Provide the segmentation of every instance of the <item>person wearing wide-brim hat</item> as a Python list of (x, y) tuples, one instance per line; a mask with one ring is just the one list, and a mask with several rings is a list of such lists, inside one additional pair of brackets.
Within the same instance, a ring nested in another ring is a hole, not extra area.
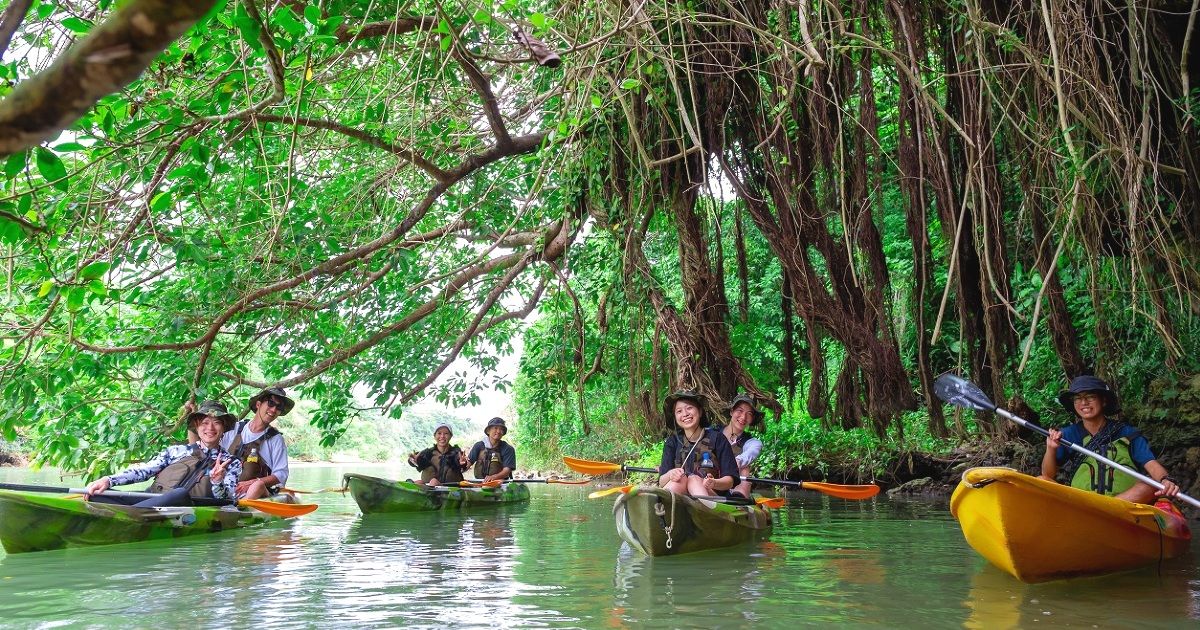
[(718, 430), (711, 428), (706, 398), (695, 390), (680, 390), (668, 396), (664, 402), (664, 423), (674, 431), (664, 440), (662, 459), (659, 468), (659, 485), (677, 494), (696, 496), (709, 496), (726, 493), (740, 481), (736, 460), (728, 441)]
[[(141, 507), (182, 506), (191, 505), (193, 498), (233, 499), (235, 495), (237, 480), (241, 472), (241, 464), (220, 446), (221, 437), (236, 419), (222, 403), (210, 400), (202, 402), (197, 409), (187, 416), (188, 427), (199, 436), (195, 443), (171, 446), (147, 462), (135, 465), (121, 472), (95, 480), (87, 486), (87, 498), (92, 501), (135, 505)], [(111, 487), (141, 482), (151, 478), (155, 479), (148, 490), (160, 496), (143, 500), (108, 497), (103, 493)]]
[[(1119, 400), (1115, 391), (1104, 381), (1092, 375), (1074, 377), (1067, 389), (1059, 394), (1058, 401), (1078, 420), (1064, 429), (1049, 429), (1041, 470), (1041, 478), (1054, 481), (1061, 465), (1068, 470), (1071, 486), (1139, 503), (1150, 503), (1157, 496), (1173, 497), (1179, 493), (1178, 485), (1156, 459), (1146, 438), (1136, 429), (1118, 419), (1109, 418), (1119, 412)], [(1089, 456), (1078, 455), (1061, 443), (1064, 439), (1145, 474), (1158, 481), (1165, 487), (1158, 490)]]
[(486, 482), (509, 479), (516, 468), (516, 455), (514, 447), (503, 440), (508, 430), (504, 420), (499, 417), (493, 417), (486, 425), (484, 431), (484, 439), (476, 443), (471, 449), (467, 458), (474, 467), (474, 476)]
[(744, 497), (749, 497), (752, 484), (744, 479), (751, 476), (751, 465), (761, 452), (764, 444), (747, 429), (753, 427), (757, 429), (762, 427), (765, 414), (758, 406), (754, 397), (744, 394), (738, 394), (724, 410), (728, 421), (725, 427), (721, 429), (721, 433), (727, 440), (735, 456), (741, 481), (730, 491)]
[(449, 444), (453, 434), (451, 427), (444, 422), (435, 427), (434, 435), (435, 445), (422, 451), (412, 453), (408, 459), (408, 463), (421, 472), (421, 483), (432, 486), (445, 484), (452, 485), (464, 480), (463, 474), (469, 467), (466, 455), (458, 446)]
[(221, 443), (233, 456), (242, 462), (242, 470), (237, 487), (238, 498), (255, 499), (267, 496), (286, 483), (289, 473), (287, 445), (282, 433), (271, 424), (279, 417), (287, 414), (295, 407), (295, 401), (287, 395), (283, 388), (275, 386), (263, 389), (248, 400), (248, 411), (254, 415), (249, 421), (241, 421), (224, 434)]

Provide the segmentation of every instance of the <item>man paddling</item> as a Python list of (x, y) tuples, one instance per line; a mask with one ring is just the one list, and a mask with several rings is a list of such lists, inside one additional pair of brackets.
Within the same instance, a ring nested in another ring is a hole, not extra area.
[[(1084, 374), (1072, 380), (1068, 389), (1059, 394), (1058, 400), (1078, 421), (1062, 430), (1050, 429), (1042, 464), (1042, 478), (1053, 481), (1061, 465), (1069, 473), (1071, 486), (1138, 503), (1149, 504), (1158, 496), (1174, 497), (1179, 493), (1179, 488), (1166, 469), (1156, 459), (1146, 438), (1136, 429), (1119, 420), (1110, 420), (1107, 416), (1119, 413), (1119, 402), (1116, 394), (1103, 379)], [(1075, 453), (1060, 443), (1061, 439), (1077, 444), (1128, 467), (1142, 472), (1163, 485), (1163, 490), (1158, 490), (1090, 457)]]
[[(218, 401), (206, 401), (187, 417), (189, 429), (198, 435), (198, 440), (190, 444), (171, 446), (150, 461), (135, 465), (122, 472), (95, 480), (86, 487), (89, 500), (108, 503), (131, 504), (141, 507), (184, 506), (191, 504), (191, 498), (233, 499), (236, 491), (237, 480), (242, 471), (241, 462), (233, 458), (219, 443), (222, 436), (234, 421), (234, 416)], [(103, 493), (111, 487), (141, 482), (152, 477), (156, 479), (147, 491), (161, 494), (157, 497), (140, 501), (106, 497)]]

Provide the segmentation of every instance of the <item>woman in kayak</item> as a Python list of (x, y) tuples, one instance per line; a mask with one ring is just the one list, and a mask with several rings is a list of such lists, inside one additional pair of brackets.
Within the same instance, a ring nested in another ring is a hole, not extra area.
[(664, 407), (664, 421), (669, 430), (675, 430), (664, 442), (660, 471), (659, 485), (677, 494), (696, 496), (724, 495), (740, 480), (737, 463), (729, 442), (718, 430), (711, 428), (703, 396), (693, 391), (686, 390), (676, 392), (667, 398)]
[[(1072, 380), (1068, 389), (1059, 395), (1058, 400), (1078, 421), (1062, 430), (1050, 429), (1042, 464), (1042, 478), (1053, 481), (1061, 466), (1070, 478), (1070, 486), (1147, 505), (1157, 496), (1173, 497), (1179, 493), (1179, 488), (1166, 469), (1156, 459), (1146, 438), (1136, 429), (1117, 419), (1111, 420), (1107, 417), (1119, 413), (1119, 403), (1116, 393), (1102, 380), (1092, 375), (1083, 375)], [(1160, 482), (1165, 487), (1158, 491), (1153, 487), (1100, 462), (1094, 458), (1075, 453), (1061, 443), (1062, 438), (1142, 473)]]
[(432, 486), (447, 484), (456, 484), (464, 480), (463, 473), (469, 466), (466, 456), (458, 446), (450, 445), (450, 440), (453, 436), (450, 426), (444, 423), (438, 425), (434, 433), (435, 445), (418, 453), (412, 453), (407, 462), (421, 472), (421, 483)]
[(751, 476), (750, 466), (762, 451), (763, 443), (748, 431), (748, 427), (761, 428), (764, 412), (759, 410), (753, 397), (743, 394), (735, 397), (726, 411), (729, 421), (720, 433), (726, 438), (734, 454), (738, 469), (738, 474), (742, 479), (729, 494), (749, 498), (752, 484), (744, 479)]
[[(189, 428), (197, 433), (199, 440), (193, 444), (171, 446), (150, 461), (135, 465), (122, 472), (95, 480), (86, 487), (88, 500), (109, 503), (131, 504), (140, 507), (149, 507), (192, 504), (191, 498), (233, 499), (242, 464), (220, 447), (220, 438), (236, 420), (223, 404), (215, 401), (205, 401), (188, 418)], [(155, 479), (147, 491), (161, 494), (157, 497), (140, 501), (106, 497), (102, 494), (111, 487), (141, 482), (151, 478)]]

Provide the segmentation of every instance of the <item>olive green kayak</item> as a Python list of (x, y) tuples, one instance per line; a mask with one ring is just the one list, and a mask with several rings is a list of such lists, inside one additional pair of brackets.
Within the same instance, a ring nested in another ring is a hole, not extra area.
[(634, 488), (618, 498), (614, 506), (614, 513), (618, 534), (633, 548), (650, 556), (662, 556), (693, 552), (735, 545), (769, 533), (772, 525), (770, 513), (763, 507), (756, 505), (739, 505), (673, 494), (667, 490), (655, 487)]
[[(239, 509), (233, 506), (211, 507), (176, 507), (142, 508), (84, 501), (81, 496), (0, 490), (0, 542), (8, 553), (17, 553), (156, 540), (212, 533), (281, 521), (282, 518), (251, 509)], [(296, 502), (292, 495), (281, 495), (271, 500), (282, 502)]]
[(507, 483), (495, 488), (450, 488), (444, 487), (432, 488), (409, 481), (395, 481), (359, 474), (345, 474), (344, 483), (364, 514), (427, 511), (529, 501), (530, 493), (526, 486), (519, 483)]

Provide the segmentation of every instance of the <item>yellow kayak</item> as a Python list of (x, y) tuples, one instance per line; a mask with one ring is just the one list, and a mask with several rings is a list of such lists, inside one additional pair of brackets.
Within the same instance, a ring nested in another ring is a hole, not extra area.
[(1104, 574), (1132, 569), (1186, 553), (1189, 547), (1191, 535), (1185, 520), (1176, 510), (1168, 511), (1084, 491), (1024, 474), (1008, 468), (983, 467), (966, 470), (951, 499), (951, 513), (958, 519), (967, 542), (989, 562), (1025, 582), (1032, 583), (1071, 577)]

